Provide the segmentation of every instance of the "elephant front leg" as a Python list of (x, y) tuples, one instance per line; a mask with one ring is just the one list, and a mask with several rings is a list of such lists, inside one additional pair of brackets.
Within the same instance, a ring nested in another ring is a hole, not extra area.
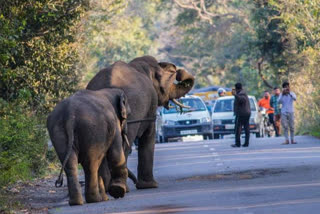
[(158, 187), (158, 183), (154, 180), (153, 173), (154, 152), (155, 140), (155, 130), (154, 123), (151, 128), (144, 132), (144, 133), (140, 139), (139, 138), (138, 155), (138, 180), (136, 186), (137, 189), (156, 188)]
[(108, 158), (109, 166), (111, 169), (111, 180), (108, 192), (109, 192), (109, 194), (115, 198), (123, 198), (126, 192), (126, 183), (128, 175), (127, 167), (126, 164), (126, 160), (123, 149), (122, 144), (122, 139), (119, 134), (118, 136), (116, 133), (116, 137), (108, 152)]

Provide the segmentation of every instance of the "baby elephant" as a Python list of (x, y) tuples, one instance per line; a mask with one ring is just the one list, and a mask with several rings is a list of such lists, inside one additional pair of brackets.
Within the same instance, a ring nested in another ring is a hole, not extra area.
[(111, 176), (111, 182), (107, 185), (110, 195), (116, 198), (123, 197), (126, 191), (126, 181), (128, 174), (123, 147), (124, 139), (124, 135), (123, 130), (126, 129), (126, 120), (127, 116), (130, 112), (126, 96), (121, 89), (110, 88), (97, 91), (83, 90), (77, 92), (73, 95), (58, 104), (48, 117), (47, 122), (47, 126), (51, 140), (61, 162), (67, 177), (69, 196), (69, 205), (79, 205), (83, 204), (81, 189), (78, 178), (78, 162), (82, 165), (85, 175), (85, 197), (87, 203), (98, 202), (104, 200), (108, 200), (105, 190), (103, 173), (105, 170), (103, 164), (107, 162), (110, 168)]

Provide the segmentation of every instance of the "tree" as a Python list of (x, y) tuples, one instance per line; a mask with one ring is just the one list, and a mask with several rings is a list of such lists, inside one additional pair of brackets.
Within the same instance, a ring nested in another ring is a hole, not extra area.
[(320, 136), (320, 86), (319, 71), (320, 63), (320, 28), (319, 24), (320, 20), (320, 6), (318, 0), (303, 1), (295, 0), (282, 1), (272, 1), (269, 3), (280, 11), (279, 15), (272, 18), (280, 20), (283, 26), (286, 27), (290, 40), (294, 45), (291, 50), (291, 55), (295, 56), (288, 62), (288, 72), (287, 77), (298, 96), (296, 107), (297, 111), (296, 116), (298, 124), (298, 131), (301, 133), (312, 133), (315, 135)]
[(0, 187), (1, 195), (4, 195), (2, 187), (17, 180), (25, 180), (42, 174), (46, 166), (47, 143), (47, 139), (44, 119), (51, 108), (59, 101), (67, 96), (76, 88), (79, 77), (76, 67), (78, 60), (76, 34), (81, 15), (88, 9), (88, 2), (83, 0), (34, 0), (24, 1), (20, 0), (10, 1), (0, 0), (0, 128)]
[(79, 1), (73, 0), (45, 0), (41, 1), (37, 0), (27, 1), (6, 1), (2, 0), (0, 5), (0, 52), (0, 82), (1, 98), (10, 102), (22, 97), (28, 97), (28, 103), (34, 110), (41, 111), (47, 111), (58, 100), (70, 93), (76, 87), (78, 80), (78, 76), (76, 70), (76, 65), (78, 61), (77, 51), (75, 37), (78, 22), (81, 16), (88, 6), (88, 1), (84, 0)]
[(152, 9), (157, 5), (152, 5), (152, 1), (148, 2), (148, 4), (142, 1), (129, 2), (120, 0), (118, 1), (96, 1), (94, 7), (82, 18), (83, 26), (81, 33), (82, 45), (80, 46), (80, 50), (82, 61), (79, 67), (82, 68), (83, 77), (82, 86), (84, 86), (100, 69), (120, 60), (127, 62), (136, 57), (154, 53), (151, 47), (154, 45), (152, 36), (151, 23), (150, 19), (155, 11)]

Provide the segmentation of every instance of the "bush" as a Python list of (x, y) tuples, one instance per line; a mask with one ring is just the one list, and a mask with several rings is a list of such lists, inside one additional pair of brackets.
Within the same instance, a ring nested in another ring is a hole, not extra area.
[(41, 123), (41, 120), (26, 108), (22, 107), (20, 103), (10, 104), (0, 99), (0, 155), (0, 187), (3, 187), (18, 180), (26, 180), (42, 174), (47, 165), (46, 157), (47, 147), (47, 138), (45, 128)]

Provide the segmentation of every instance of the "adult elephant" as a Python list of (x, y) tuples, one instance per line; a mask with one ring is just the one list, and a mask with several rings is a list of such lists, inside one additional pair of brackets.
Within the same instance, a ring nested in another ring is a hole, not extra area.
[[(169, 100), (177, 101), (175, 99), (184, 96), (193, 87), (194, 81), (194, 77), (183, 69), (177, 69), (174, 64), (163, 62), (158, 63), (154, 57), (150, 56), (145, 56), (133, 59), (129, 64), (121, 61), (116, 62), (112, 65), (98, 72), (88, 84), (86, 89), (95, 90), (112, 87), (121, 88), (127, 96), (129, 105), (131, 109), (131, 114), (127, 120), (142, 120), (150, 118), (156, 118), (156, 110), (159, 105), (168, 108)], [(128, 137), (130, 144), (137, 138), (139, 143), (138, 150), (138, 180), (135, 187), (139, 189), (150, 188), (156, 188), (158, 185), (153, 176), (154, 147), (155, 143), (155, 121), (146, 121), (144, 122), (134, 123), (128, 124)]]

